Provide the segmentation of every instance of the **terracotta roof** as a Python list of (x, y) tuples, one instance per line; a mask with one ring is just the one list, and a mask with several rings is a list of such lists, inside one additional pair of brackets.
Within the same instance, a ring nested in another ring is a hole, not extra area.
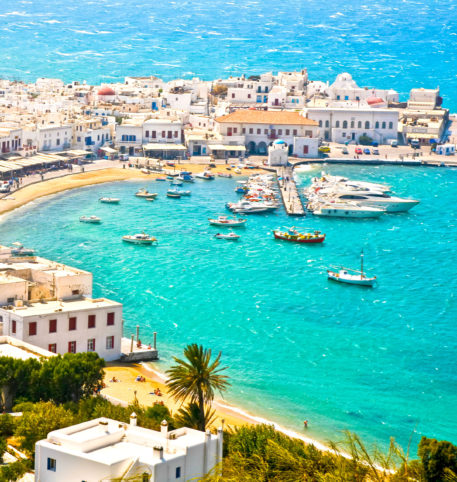
[(318, 122), (300, 115), (298, 112), (280, 111), (238, 110), (237, 110), (235, 112), (215, 119), (218, 123), (238, 123), (257, 124), (280, 125), (295, 125), (318, 126)]

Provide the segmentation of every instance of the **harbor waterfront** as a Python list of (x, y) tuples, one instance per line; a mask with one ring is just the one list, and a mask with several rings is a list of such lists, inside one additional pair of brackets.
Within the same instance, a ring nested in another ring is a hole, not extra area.
[[(163, 371), (185, 344), (197, 341), (223, 352), (233, 385), (226, 399), (252, 413), (299, 431), (308, 419), (307, 435), (323, 441), (338, 439), (339, 430), (351, 429), (368, 441), (387, 445), (391, 435), (405, 446), (412, 432), (456, 442), (457, 420), (454, 409), (457, 403), (457, 378), (452, 364), (456, 356), (457, 336), (452, 328), (457, 310), (454, 295), (457, 283), (454, 274), (454, 236), (457, 200), (456, 170), (385, 166), (324, 166), (330, 174), (389, 184), (398, 195), (418, 199), (422, 202), (410, 212), (366, 220), (308, 217), (291, 220), (281, 208), (274, 213), (250, 215), (238, 243), (223, 242), (213, 238), (220, 228), (209, 224), (207, 219), (225, 213), (225, 202), (237, 200), (236, 179), (218, 179), (212, 182), (198, 181), (191, 186), (192, 196), (174, 200), (165, 198), (169, 184), (143, 180), (95, 185), (36, 200), (4, 216), (0, 229), (3, 244), (19, 241), (44, 256), (94, 272), (94, 296), (106, 296), (124, 303), (125, 334), (133, 333), (136, 325), (140, 325), (143, 344), (152, 341), (152, 331), (158, 331), (161, 361), (153, 366)], [(378, 277), (378, 286), (370, 291), (327, 281), (326, 269), (331, 265), (356, 266), (363, 247), (367, 269)], [(293, 224), (302, 232), (306, 228), (326, 233), (325, 244), (313, 246), (275, 241), (272, 230)], [(122, 235), (144, 231), (158, 239), (158, 246), (144, 247), (122, 243)], [(296, 174), (299, 192), (324, 168), (313, 165)], [(143, 187), (159, 194), (152, 204), (133, 195)], [(78, 222), (82, 215), (97, 215), (104, 221), (100, 226)], [(100, 204), (99, 197), (120, 198), (120, 205)]]

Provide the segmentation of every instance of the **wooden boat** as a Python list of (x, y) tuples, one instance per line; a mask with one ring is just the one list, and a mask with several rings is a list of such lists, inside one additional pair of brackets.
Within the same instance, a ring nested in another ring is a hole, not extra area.
[(360, 271), (342, 267), (336, 268), (338, 271), (328, 270), (327, 269), (328, 279), (339, 282), (349, 284), (357, 285), (362, 286), (373, 287), (377, 280), (376, 276), (370, 277), (366, 276), (363, 270), (363, 259), (364, 255), (362, 250), (361, 257), (361, 267)]
[(114, 204), (118, 204), (120, 203), (120, 199), (116, 198), (103, 197), (98, 200), (103, 203)]
[(99, 224), (102, 222), (100, 218), (96, 216), (92, 215), (93, 216), (81, 216), (79, 219), (80, 222), (95, 224)]
[(122, 237), (122, 241), (128, 242), (134, 244), (149, 245), (155, 242), (158, 242), (156, 238), (147, 234), (143, 232), (143, 233), (132, 235), (127, 235)]
[(306, 243), (313, 244), (320, 243), (324, 242), (326, 235), (317, 230), (313, 232), (309, 232), (299, 233), (295, 228), (289, 228), (287, 231), (275, 230), (273, 232), (275, 239), (279, 239), (299, 243)]
[(135, 193), (136, 198), (137, 197), (146, 198), (148, 199), (157, 197), (157, 193), (151, 193), (146, 190), (148, 189), (143, 188), (141, 189)]
[(243, 218), (238, 218), (236, 217), (230, 218), (226, 216), (219, 216), (217, 219), (209, 218), (209, 223), (212, 225), (220, 226), (235, 227), (244, 226), (247, 221), (247, 219)]
[(218, 233), (214, 236), (218, 239), (234, 240), (238, 240), (241, 236), (234, 233), (222, 234), (224, 233)]

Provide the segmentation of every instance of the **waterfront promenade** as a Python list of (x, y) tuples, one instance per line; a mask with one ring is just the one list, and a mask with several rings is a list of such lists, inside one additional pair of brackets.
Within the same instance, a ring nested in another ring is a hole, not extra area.
[(293, 175), (293, 166), (281, 167), (283, 166), (277, 168), (278, 183), (279, 185), (281, 196), (287, 214), (293, 216), (304, 216), (305, 212)]

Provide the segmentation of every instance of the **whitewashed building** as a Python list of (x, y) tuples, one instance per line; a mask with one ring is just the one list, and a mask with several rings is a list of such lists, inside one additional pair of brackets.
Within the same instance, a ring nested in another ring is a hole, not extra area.
[(326, 107), (328, 108), (308, 108), (304, 109), (304, 113), (311, 119), (315, 120), (318, 124), (319, 137), (325, 140), (338, 143), (357, 142), (360, 136), (366, 135), (381, 144), (385, 144), (391, 139), (397, 139), (398, 121), (398, 111), (392, 109), (352, 108), (354, 109), (344, 108)]
[(112, 419), (100, 418), (48, 433), (47, 439), (35, 443), (35, 481), (40, 482), (98, 482), (102, 480), (139, 480), (153, 482), (174, 482), (196, 480), (205, 475), (222, 460), (223, 434), (221, 429), (214, 435), (187, 428), (168, 431), (167, 422), (163, 421), (160, 432), (136, 426), (136, 415), (132, 413), (130, 425)]

